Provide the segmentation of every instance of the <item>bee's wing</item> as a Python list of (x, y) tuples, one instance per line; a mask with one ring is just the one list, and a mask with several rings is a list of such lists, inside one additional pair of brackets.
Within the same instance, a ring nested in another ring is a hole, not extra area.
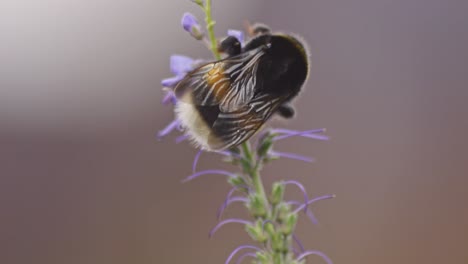
[(248, 104), (237, 110), (225, 112), (221, 111), (213, 125), (213, 131), (220, 138), (223, 145), (218, 148), (225, 149), (239, 145), (256, 133), (271, 116), (284, 101), (286, 97), (280, 97), (267, 94), (259, 94), (252, 99)]
[(204, 106), (208, 106), (219, 105), (221, 111), (225, 112), (239, 110), (249, 102), (254, 96), (257, 85), (257, 70), (260, 59), (265, 53), (263, 48), (258, 48), (239, 55), (203, 65), (189, 73), (178, 83), (175, 89), (175, 94), (178, 99), (188, 103)]

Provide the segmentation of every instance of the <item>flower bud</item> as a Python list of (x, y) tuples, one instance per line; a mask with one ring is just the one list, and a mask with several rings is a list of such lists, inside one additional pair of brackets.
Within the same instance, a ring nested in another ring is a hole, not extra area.
[(265, 207), (264, 201), (260, 195), (254, 194), (255, 195), (251, 195), (249, 201), (249, 205), (248, 205), (251, 212), (254, 217), (265, 217), (267, 213)]
[(262, 243), (266, 242), (268, 238), (262, 228), (262, 221), (260, 220), (258, 220), (255, 225), (256, 226), (250, 225), (246, 225), (245, 227), (248, 234), (256, 241)]
[(285, 190), (285, 185), (281, 183), (276, 182), (273, 184), (271, 198), (271, 203), (273, 206), (277, 205), (282, 201), (284, 192)]
[(188, 12), (184, 14), (182, 18), (181, 23), (185, 31), (189, 32), (195, 39), (200, 40), (204, 37), (204, 35), (200, 25), (197, 20), (195, 16)]
[(278, 211), (276, 219), (279, 223), (282, 223), (286, 221), (288, 215), (290, 214), (291, 208), (288, 204), (282, 203), (280, 204), (279, 204), (277, 209)]
[(235, 176), (237, 177), (230, 177), (228, 180), (229, 183), (233, 186), (239, 187), (244, 186), (246, 186), (247, 185), (244, 179), (240, 176)]
[(283, 236), (280, 232), (273, 234), (271, 237), (271, 246), (273, 250), (273, 251), (278, 252), (282, 252), (283, 246)]
[(298, 219), (298, 215), (296, 214), (290, 213), (286, 218), (284, 224), (281, 229), (283, 230), (281, 230), (284, 235), (288, 235), (292, 234)]
[(257, 154), (259, 157), (263, 157), (267, 156), (267, 155), (271, 149), (273, 144), (273, 136), (270, 134), (266, 134), (260, 139), (260, 143), (257, 149)]
[(266, 255), (268, 254), (264, 252), (256, 252), (258, 262), (262, 264), (266, 264), (271, 263), (269, 256), (270, 255)]

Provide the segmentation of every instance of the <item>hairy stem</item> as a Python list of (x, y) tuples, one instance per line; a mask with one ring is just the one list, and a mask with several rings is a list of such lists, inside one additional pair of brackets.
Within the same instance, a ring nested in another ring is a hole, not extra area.
[(208, 35), (210, 42), (210, 47), (215, 59), (219, 60), (221, 57), (218, 50), (216, 36), (215, 38), (214, 29), (215, 22), (212, 18), (211, 9), (211, 0), (206, 0), (204, 8), (205, 16), (206, 27), (207, 29)]
[(241, 145), (245, 159), (247, 159), (248, 163), (250, 167), (248, 171), (250, 178), (251, 176), (253, 186), (256, 192), (261, 198), (265, 207), (266, 211), (268, 211), (268, 199), (267, 199), (260, 173), (259, 172), (259, 167), (256, 163), (254, 159), (254, 156), (250, 148), (248, 141), (246, 141)]

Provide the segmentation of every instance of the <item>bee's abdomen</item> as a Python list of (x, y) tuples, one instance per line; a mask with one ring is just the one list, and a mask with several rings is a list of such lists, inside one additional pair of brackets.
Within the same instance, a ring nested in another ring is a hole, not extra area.
[(206, 125), (211, 128), (218, 117), (218, 116), (220, 112), (219, 105), (207, 106), (195, 105), (196, 109), (199, 113), (202, 118), (206, 123)]

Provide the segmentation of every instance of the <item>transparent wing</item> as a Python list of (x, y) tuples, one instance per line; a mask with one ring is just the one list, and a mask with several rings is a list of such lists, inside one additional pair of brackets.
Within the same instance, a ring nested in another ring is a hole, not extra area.
[(266, 94), (264, 94), (254, 97), (249, 104), (244, 106), (241, 108), (234, 111), (221, 112), (213, 125), (213, 130), (219, 138), (221, 138), (224, 145), (219, 148), (226, 149), (239, 145), (252, 136), (258, 131), (284, 101), (285, 97), (277, 97)]
[(243, 53), (237, 56), (214, 62), (203, 65), (191, 72), (183, 79), (179, 83), (175, 89), (175, 94), (178, 99), (188, 103), (205, 106), (219, 105), (221, 111), (234, 111), (240, 109), (248, 103), (254, 96), (257, 85), (257, 74), (258, 66), (261, 57), (265, 54), (262, 47), (257, 49)]

